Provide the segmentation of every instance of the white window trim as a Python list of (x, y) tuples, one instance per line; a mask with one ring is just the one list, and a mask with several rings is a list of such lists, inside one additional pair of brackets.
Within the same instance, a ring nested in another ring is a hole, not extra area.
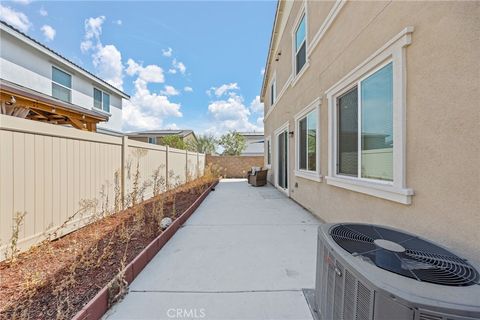
[[(270, 82), (270, 108), (271, 108), (276, 104), (277, 100), (277, 88), (276, 77), (276, 73), (274, 73)], [(272, 90), (273, 92), (273, 102), (272, 99)]]
[[(265, 167), (269, 169), (271, 169), (272, 160), (273, 160), (272, 148), (272, 144), (271, 135), (270, 135), (266, 137), (265, 142), (266, 151), (265, 156)], [(270, 163), (268, 163), (268, 154), (270, 151)]]
[[(155, 137), (148, 137), (147, 142), (150, 144), (157, 144), (157, 137), (153, 136)], [(150, 142), (150, 140), (151, 138), (153, 142)]]
[[(73, 75), (65, 70), (64, 69), (52, 64), (51, 66), (52, 68), (52, 74), (51, 79), (52, 83), (53, 83), (70, 91), (70, 98), (68, 102), (71, 103), (72, 103), (72, 89), (71, 87), (67, 87), (53, 80), (53, 68), (54, 68), (63, 72), (69, 75), (71, 80), (71, 85), (73, 88)], [(53, 85), (52, 87), (52, 98), (53, 96)], [(53, 97), (56, 99), (59, 99), (57, 98)]]
[[(110, 94), (99, 88), (94, 86), (93, 88), (100, 91), (102, 95), (102, 97), (101, 104), (102, 108), (99, 108), (95, 107), (95, 99), (94, 95), (92, 96), (93, 100), (93, 110), (98, 111), (106, 115), (111, 116), (111, 112), (105, 111), (103, 108), (103, 95), (106, 94), (110, 96), (110, 100), (111, 102), (111, 94)], [(110, 102), (110, 104), (110, 111), (112, 106)]]
[[(339, 81), (326, 92), (328, 101), (328, 146), (329, 156), (327, 183), (339, 187), (389, 200), (405, 204), (411, 204), (411, 198), (414, 194), (413, 190), (406, 187), (406, 67), (406, 58), (405, 49), (411, 42), (411, 35), (414, 27), (407, 27)], [(389, 61), (393, 62), (393, 146), (393, 182), (389, 182), (345, 176), (336, 174), (337, 152), (337, 119), (336, 98), (348, 90), (368, 74)]]
[(289, 123), (288, 121), (279, 127), (274, 131), (275, 151), (275, 155), (272, 162), (274, 166), (275, 186), (278, 190), (284, 193), (288, 196), (290, 196), (290, 186), (291, 182), (290, 180), (290, 176), (287, 177), (287, 188), (285, 189), (278, 185), (278, 158), (279, 154), (278, 141), (278, 137), (282, 132), (286, 131), (287, 133), (287, 174), (289, 174), (290, 158), (290, 154), (289, 150), (290, 145), (289, 138)]
[[(296, 18), (291, 32), (292, 46), (292, 69), (291, 80), (290, 85), (293, 87), (303, 75), (309, 66), (309, 57), (307, 53), (309, 52), (309, 48), (308, 33), (309, 35), (308, 26), (308, 10), (307, 1), (303, 1), (302, 6), (299, 11)], [(304, 17), (305, 25), (305, 63), (300, 71), (297, 74), (296, 65), (296, 56), (297, 52), (296, 47), (296, 32), (298, 28), (301, 21), (302, 17)]]
[[(320, 168), (320, 111), (321, 99), (322, 98), (318, 97), (307, 106), (295, 115), (295, 137), (296, 135), (295, 144), (295, 176), (319, 182), (321, 182), (322, 178)], [(314, 171), (302, 169), (299, 168), (300, 162), (300, 137), (299, 124), (300, 120), (307, 116), (307, 115), (313, 111), (317, 111), (316, 128), (316, 170)]]

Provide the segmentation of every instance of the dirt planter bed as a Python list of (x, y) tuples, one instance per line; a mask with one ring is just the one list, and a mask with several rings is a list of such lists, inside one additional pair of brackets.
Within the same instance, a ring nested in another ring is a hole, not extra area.
[[(184, 212), (166, 229), (145, 248), (135, 259), (131, 261), (123, 271), (125, 275), (124, 279), (129, 285), (158, 252), (168, 241), (193, 213), (208, 195), (212, 189), (219, 181), (215, 181), (210, 187), (205, 190), (195, 202)], [(109, 285), (107, 285), (86, 305), (76, 315), (72, 320), (84, 320), (97, 319), (101, 318), (110, 307), (110, 300), (111, 290)]]
[[(14, 264), (0, 263), (0, 293), (0, 319), (24, 318), (39, 319), (55, 318), (60, 319), (98, 319), (126, 292), (128, 284), (132, 282), (145, 266), (194, 212), (218, 181), (210, 179), (198, 182), (190, 187), (185, 185), (164, 195), (157, 196), (144, 202), (137, 206), (101, 219), (58, 240), (34, 248), (20, 255)], [(162, 232), (158, 220), (153, 218), (160, 200), (162, 211), (161, 217), (172, 217), (173, 223)]]

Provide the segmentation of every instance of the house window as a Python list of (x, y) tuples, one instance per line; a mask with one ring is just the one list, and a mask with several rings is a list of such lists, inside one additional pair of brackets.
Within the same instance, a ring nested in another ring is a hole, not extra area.
[(299, 132), (298, 139), (299, 149), (299, 169), (309, 171), (316, 171), (316, 165), (317, 159), (316, 155), (317, 135), (317, 114), (316, 110), (312, 111), (306, 116), (300, 119), (298, 124)]
[(269, 137), (266, 141), (267, 149), (267, 165), (271, 165), (271, 142)]
[(320, 98), (317, 98), (295, 116), (295, 133), (296, 141), (295, 148), (296, 158), (295, 175), (304, 178), (319, 182), (321, 180), (319, 164), (319, 118)]
[(98, 109), (102, 110), (106, 112), (110, 112), (110, 95), (96, 88), (94, 88), (94, 107)]
[(273, 106), (276, 100), (276, 80), (275, 77), (272, 81), (270, 88), (270, 105)]
[(148, 137), (148, 143), (153, 144), (157, 144), (157, 138), (155, 137)]
[(304, 13), (296, 29), (295, 34), (295, 54), (294, 52), (295, 60), (295, 70), (297, 75), (306, 63), (306, 32), (305, 15)]
[(360, 178), (373, 179), (385, 181), (393, 181), (393, 75), (392, 64), (391, 62), (357, 84), (354, 88), (339, 97), (337, 101), (338, 122), (338, 152), (337, 173)]
[(72, 82), (71, 75), (55, 67), (52, 67), (52, 97), (59, 99), (66, 102), (71, 102), (71, 86)]
[(412, 27), (407, 27), (361, 64), (354, 69), (327, 91), (329, 118), (329, 174), (326, 178), (328, 184), (409, 205), (414, 191), (406, 186), (406, 120), (405, 116), (406, 104), (406, 70), (405, 49), (411, 42)]

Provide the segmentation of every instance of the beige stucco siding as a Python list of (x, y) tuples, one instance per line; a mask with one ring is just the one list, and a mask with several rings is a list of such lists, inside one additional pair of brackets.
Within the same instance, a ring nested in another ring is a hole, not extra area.
[[(316, 98), (321, 97), (320, 116), (320, 173), (325, 177), (328, 173), (328, 103), (324, 93), (331, 87), (406, 27), (413, 26), (412, 42), (406, 49), (406, 174), (407, 187), (416, 191), (410, 206), (329, 185), (324, 181), (316, 182), (295, 176), (293, 170), (295, 166), (295, 138), (289, 138), (290, 167), (290, 196), (327, 222), (344, 221), (358, 221), (390, 225), (416, 233), (448, 246), (480, 262), (480, 109), (478, 100), (480, 71), (479, 65), (480, 49), (480, 2), (348, 2), (343, 7), (309, 57), (309, 67), (295, 85), (288, 88), (265, 119), (265, 136), (272, 136), (272, 159), (276, 156), (276, 142), (273, 132), (288, 120), (290, 132), (295, 129), (294, 116)], [(291, 29), (302, 3), (295, 3), (281, 41), (282, 54), (280, 61), (272, 63), (269, 77), (276, 72), (278, 93), (291, 75)], [(308, 2), (308, 29), (309, 39), (314, 36), (333, 3), (314, 3)], [(269, 107), (269, 88), (265, 95), (266, 111)], [(274, 182), (274, 177), (270, 174), (270, 181)], [(275, 169), (273, 160), (271, 173)]]
[(136, 141), (138, 141), (148, 143), (148, 137), (141, 137), (129, 136), (129, 139)]

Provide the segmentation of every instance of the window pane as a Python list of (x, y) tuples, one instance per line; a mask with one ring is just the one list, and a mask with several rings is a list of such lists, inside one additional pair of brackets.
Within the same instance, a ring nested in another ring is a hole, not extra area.
[(357, 86), (351, 90), (338, 98), (338, 170), (337, 168), (339, 174), (358, 176), (358, 97)]
[(102, 92), (99, 90), (95, 88), (94, 89), (94, 107), (100, 109), (102, 108)]
[(57, 83), (69, 88), (71, 88), (71, 76), (68, 74), (54, 67), (52, 67), (52, 80)]
[(389, 64), (366, 79), (361, 84), (362, 136), (362, 177), (367, 178), (393, 181), (393, 116), (392, 112), (393, 102), (393, 82), (392, 63)]
[(273, 105), (275, 101), (275, 82), (273, 82), (270, 89), (271, 99), (271, 105)]
[(52, 83), (52, 95), (53, 97), (61, 100), (66, 102), (70, 102), (71, 100), (71, 94), (70, 90), (54, 83)]
[(267, 164), (271, 164), (271, 149), (270, 140), (267, 140)]
[(303, 43), (303, 44), (300, 49), (296, 55), (296, 73), (297, 75), (304, 65), (306, 61), (306, 43)]
[(299, 169), (307, 170), (307, 119), (306, 117), (299, 121)]
[(278, 169), (277, 167), (278, 173), (278, 185), (282, 187), (286, 186), (285, 185), (284, 166), (285, 168), (285, 159), (284, 155), (286, 150), (285, 149), (285, 143), (283, 133), (278, 136), (278, 145), (277, 143), (278, 149)]
[(108, 94), (104, 93), (103, 94), (103, 110), (107, 112), (110, 112), (110, 96)]
[(303, 16), (296, 31), (295, 38), (296, 36), (296, 51), (298, 51), (302, 43), (305, 39), (305, 16)]
[(312, 171), (316, 171), (316, 123), (317, 113), (318, 112), (314, 111), (307, 116), (307, 121), (308, 133), (307, 137), (308, 155), (307, 153), (308, 161), (308, 170)]

